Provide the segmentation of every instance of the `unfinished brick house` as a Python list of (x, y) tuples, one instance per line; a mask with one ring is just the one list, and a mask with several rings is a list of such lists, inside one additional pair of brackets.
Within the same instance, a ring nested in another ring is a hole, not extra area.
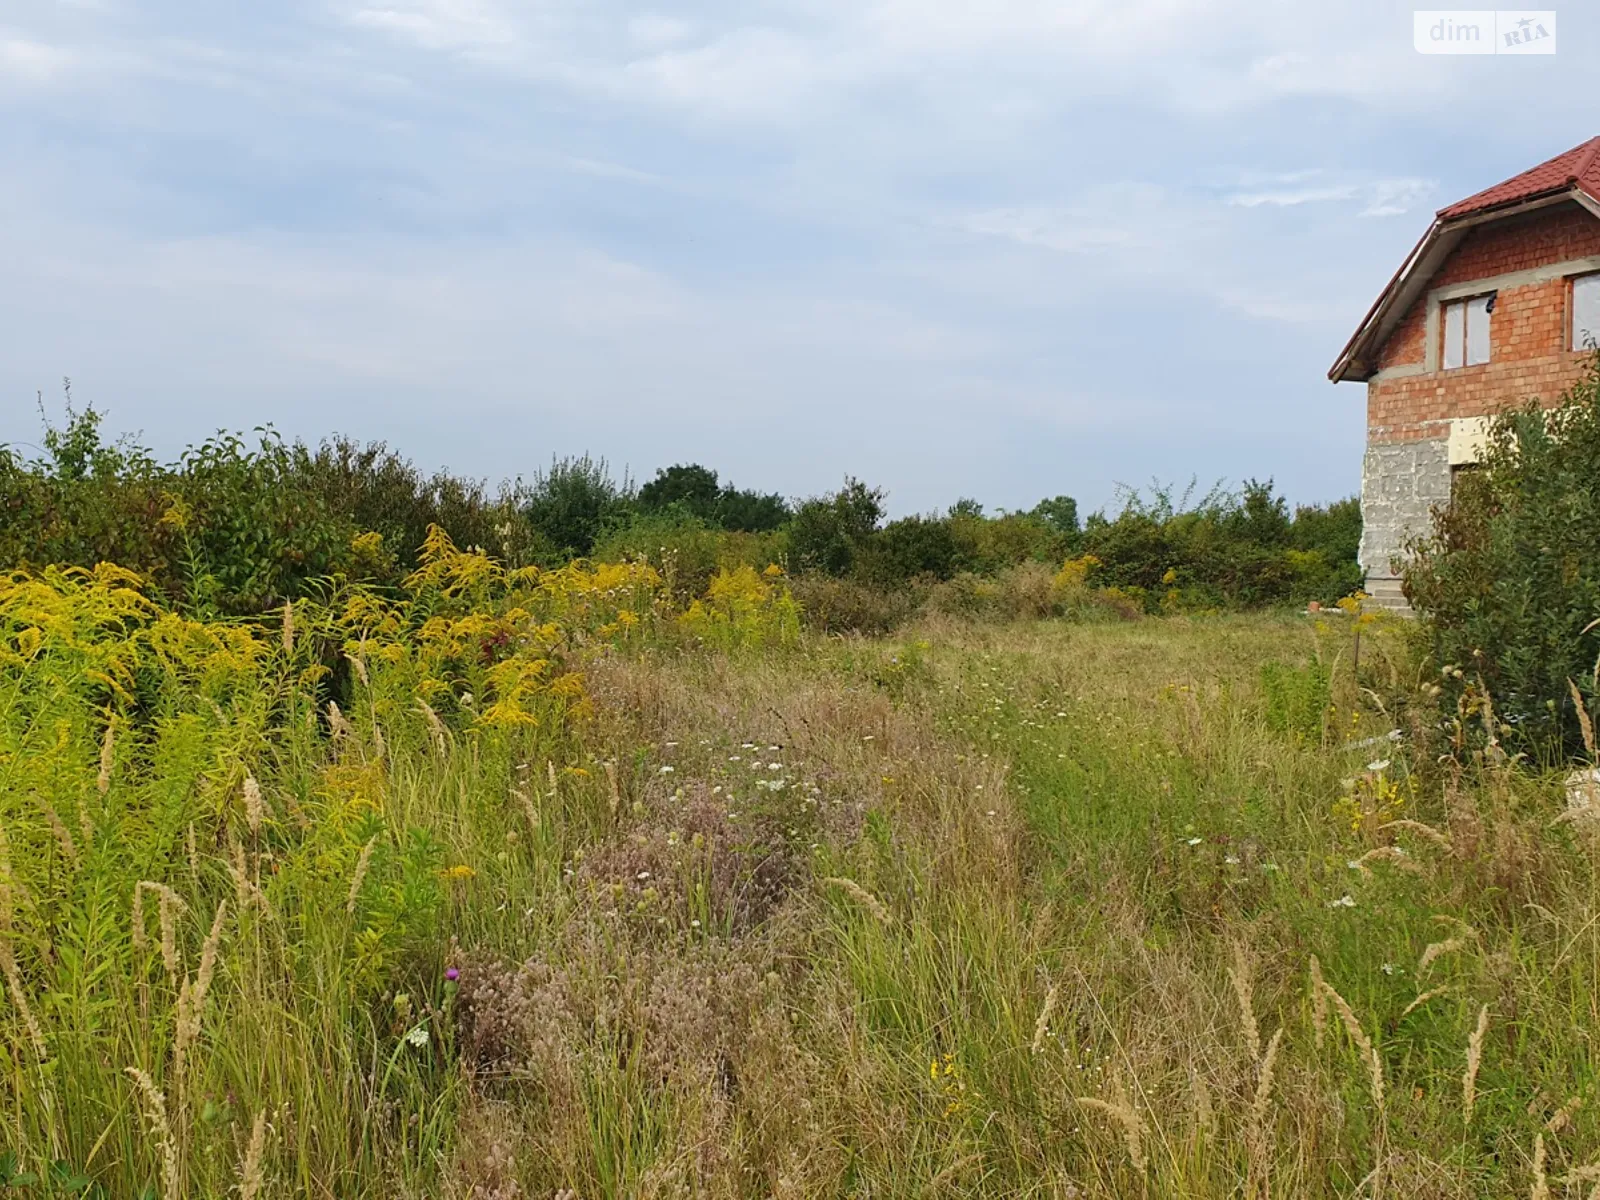
[(1482, 451), (1485, 416), (1533, 397), (1549, 405), (1585, 373), (1589, 347), (1600, 339), (1600, 142), (1600, 136), (1442, 210), (1373, 305), (1329, 372), (1331, 380), (1367, 383), (1368, 427), (1361, 499), (1364, 527), (1360, 555), (1369, 593), (1382, 604), (1404, 606), (1393, 563), (1409, 534), (1427, 529), (1431, 507), (1448, 499), (1454, 472), (1474, 464)]

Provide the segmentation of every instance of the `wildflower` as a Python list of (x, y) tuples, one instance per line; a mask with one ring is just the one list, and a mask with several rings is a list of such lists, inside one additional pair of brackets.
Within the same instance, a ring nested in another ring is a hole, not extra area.
[(471, 867), (464, 864), (458, 864), (447, 868), (440, 872), (440, 877), (447, 880), (466, 880), (475, 877), (476, 871)]
[(1329, 907), (1336, 908), (1352, 908), (1356, 907), (1356, 902), (1350, 894), (1346, 893), (1338, 899), (1329, 902)]
[(1377, 773), (1384, 771), (1391, 765), (1391, 760), (1387, 759), (1380, 759), (1368, 764), (1366, 769), (1370, 772)]
[(446, 981), (453, 982), (458, 981), (459, 975), (459, 971), (456, 967), (452, 966), (446, 969), (445, 974)]
[(1186, 844), (1191, 847), (1200, 845), (1203, 841), (1202, 837), (1195, 836), (1197, 837), (1192, 837), (1187, 840)]
[(416, 1048), (426, 1047), (429, 1042), (429, 1034), (426, 1027), (419, 1025), (407, 1032), (404, 1039), (406, 1043)]
[(1225, 855), (1224, 862), (1228, 865), (1239, 865), (1241, 860), (1236, 855)]

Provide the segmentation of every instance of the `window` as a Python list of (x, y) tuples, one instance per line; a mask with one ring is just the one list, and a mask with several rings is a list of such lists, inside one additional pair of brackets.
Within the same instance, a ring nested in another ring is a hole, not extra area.
[(1572, 327), (1572, 348), (1578, 350), (1590, 349), (1600, 342), (1600, 272), (1577, 277), (1573, 280)]
[(1495, 293), (1482, 296), (1449, 302), (1443, 305), (1444, 340), (1442, 361), (1445, 370), (1486, 363), (1490, 360), (1489, 324), (1495, 301)]

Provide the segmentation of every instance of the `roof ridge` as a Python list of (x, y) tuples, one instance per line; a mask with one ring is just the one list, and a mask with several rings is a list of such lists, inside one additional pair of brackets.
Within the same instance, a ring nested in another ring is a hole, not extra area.
[[(1600, 165), (1600, 136), (1594, 136), (1519, 173), (1439, 209), (1436, 215), (1442, 220), (1451, 220), (1571, 188)], [(1585, 185), (1584, 190), (1600, 194), (1600, 180), (1593, 185)]]
[(1582, 159), (1575, 167), (1569, 178), (1569, 182), (1576, 182), (1586, 175), (1600, 155), (1600, 136), (1589, 139), (1587, 152)]

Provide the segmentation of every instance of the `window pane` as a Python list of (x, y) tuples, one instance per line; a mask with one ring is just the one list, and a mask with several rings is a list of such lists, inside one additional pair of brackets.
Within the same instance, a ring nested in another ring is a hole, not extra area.
[(1573, 349), (1585, 349), (1596, 343), (1600, 343), (1600, 274), (1592, 274), (1575, 279), (1573, 286)]
[(1488, 297), (1479, 297), (1468, 301), (1466, 308), (1466, 365), (1486, 364), (1490, 359), (1490, 313), (1488, 309)]
[(1443, 366), (1447, 369), (1462, 367), (1464, 360), (1464, 303), (1454, 302), (1444, 306), (1444, 329)]

